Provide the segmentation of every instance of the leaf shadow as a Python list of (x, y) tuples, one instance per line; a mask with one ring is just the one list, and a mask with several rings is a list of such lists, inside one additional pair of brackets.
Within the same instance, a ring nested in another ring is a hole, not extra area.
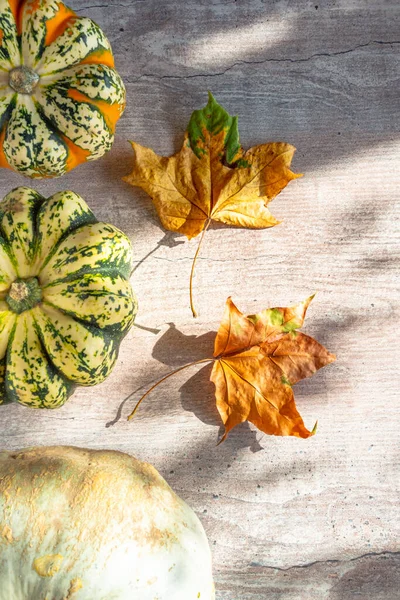
[[(176, 328), (175, 323), (168, 323), (168, 329), (156, 342), (152, 354), (155, 359), (173, 369), (205, 358), (212, 355), (215, 332), (209, 332), (199, 336), (193, 335), (186, 335)], [(222, 437), (224, 430), (215, 402), (215, 387), (210, 380), (211, 364), (203, 367), (187, 379), (179, 389), (181, 406), (185, 410), (192, 413), (205, 424), (219, 426), (219, 434), (218, 438)], [(302, 402), (306, 398), (308, 403), (318, 402), (327, 397), (330, 390), (336, 389), (346, 367), (339, 364), (339, 368), (334, 375), (328, 373), (327, 369), (321, 369), (311, 378), (307, 378), (297, 383), (294, 387), (295, 397)], [(313, 326), (308, 333), (335, 354), (335, 345), (333, 341), (336, 337), (343, 335), (343, 330), (353, 328), (360, 318), (354, 313), (343, 318), (334, 316), (314, 321)], [(229, 435), (224, 445), (232, 442), (234, 447), (248, 447), (254, 452), (262, 449), (259, 438), (264, 435), (246, 421), (234, 429)]]
[(143, 385), (141, 385), (127, 395), (124, 399), (119, 405), (115, 416), (111, 421), (109, 421), (105, 424), (105, 428), (109, 428), (115, 425), (121, 420), (122, 416), (122, 412), (125, 405), (134, 395), (142, 390), (143, 390)]
[(356, 561), (354, 567), (350, 569), (342, 575), (337, 584), (332, 587), (327, 600), (352, 600), (358, 598), (367, 598), (371, 600), (395, 599), (400, 588), (400, 568), (399, 557), (397, 552), (393, 553), (389, 552), (380, 556), (367, 556)]
[(311, 318), (302, 329), (303, 333), (310, 335), (315, 338), (318, 342), (327, 347), (330, 352), (335, 353), (334, 340), (338, 335), (342, 335), (344, 331), (354, 329), (360, 321), (360, 315), (358, 311), (351, 312), (347, 307), (345, 315), (329, 315), (323, 318)]
[[(337, 378), (343, 378), (343, 371), (347, 370), (342, 351), (337, 353), (337, 347), (336, 340), (343, 340), (344, 331), (354, 329), (360, 318), (357, 313), (351, 314), (346, 313), (344, 317), (338, 316), (334, 316), (311, 320), (308, 328), (306, 321), (306, 326), (302, 331), (306, 334), (311, 336), (328, 349), (328, 351), (336, 355), (336, 361), (327, 368), (321, 369), (311, 377), (308, 377), (296, 383), (294, 390), (296, 399), (307, 399), (308, 405), (315, 401), (319, 402), (328, 396), (330, 391), (337, 390), (340, 383)], [(335, 374), (332, 374), (332, 369), (335, 369)]]
[[(245, 571), (249, 585), (246, 600), (256, 600), (260, 598), (274, 600), (302, 599), (311, 597), (315, 600), (398, 600), (398, 593), (400, 582), (399, 556), (397, 552), (383, 552), (364, 555), (350, 559), (318, 557), (314, 562), (275, 569), (268, 564), (266, 559), (259, 562), (253, 561)], [(240, 596), (242, 577), (232, 578), (231, 573), (217, 573), (216, 580), (217, 587), (222, 588), (229, 598), (235, 598)]]
[[(169, 328), (157, 341), (153, 349), (152, 356), (160, 362), (173, 368), (212, 356), (213, 350), (213, 343), (217, 332), (208, 332), (199, 336), (193, 335), (186, 335), (176, 328), (175, 323), (168, 323)], [(219, 426), (218, 440), (222, 437), (224, 430), (215, 402), (215, 388), (213, 383), (209, 380), (212, 366), (210, 363), (188, 378), (183, 385), (179, 388), (181, 405), (184, 410), (193, 413), (203, 424)], [(263, 449), (256, 436), (261, 434), (253, 429), (247, 421), (231, 431), (223, 446), (234, 444), (235, 450), (248, 446), (253, 453)]]
[(176, 239), (180, 234), (175, 232), (167, 231), (161, 239), (157, 243), (155, 247), (149, 251), (139, 260), (135, 262), (131, 275), (151, 256), (159, 249), (162, 247), (173, 248), (180, 245), (184, 244), (186, 242), (182, 239)]
[(213, 355), (213, 342), (215, 338), (216, 332), (208, 332), (199, 336), (194, 334), (186, 335), (178, 329), (174, 323), (169, 322), (167, 331), (158, 339), (153, 349), (152, 356), (158, 361), (171, 367), (176, 367), (186, 363), (190, 363)]

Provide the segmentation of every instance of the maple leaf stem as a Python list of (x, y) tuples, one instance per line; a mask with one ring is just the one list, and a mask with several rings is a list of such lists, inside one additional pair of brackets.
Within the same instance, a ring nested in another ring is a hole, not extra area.
[(201, 235), (197, 249), (195, 255), (193, 259), (191, 271), (190, 276), (190, 307), (194, 318), (198, 317), (198, 314), (194, 306), (193, 297), (193, 279), (196, 262), (200, 251), (205, 234), (211, 222), (211, 219), (208, 219), (204, 228)]
[(186, 364), (171, 372), (166, 375), (152, 386), (149, 390), (147, 390), (145, 394), (140, 398), (132, 412), (127, 419), (128, 421), (132, 420), (137, 410), (144, 399), (146, 397), (160, 384), (172, 376), (176, 374), (185, 369), (195, 365), (207, 362), (210, 362), (216, 360), (213, 358), (206, 358)]

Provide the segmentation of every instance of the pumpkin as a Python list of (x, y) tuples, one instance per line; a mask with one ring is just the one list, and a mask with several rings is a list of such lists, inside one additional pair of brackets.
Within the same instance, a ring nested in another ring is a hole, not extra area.
[(27, 176), (38, 178), (60, 176), (83, 162), (97, 159), (110, 149), (114, 138), (115, 126), (125, 107), (125, 90), (122, 80), (114, 68), (114, 61), (110, 45), (102, 30), (90, 19), (78, 15), (58, 0), (0, 0), (0, 166), (10, 168)]
[(137, 303), (128, 279), (131, 271), (132, 255), (130, 240), (114, 226), (97, 221), (90, 209), (80, 196), (70, 191), (59, 192), (47, 199), (32, 189), (21, 186), (8, 194), (0, 203), (0, 402), (13, 401), (35, 408), (55, 408), (62, 405), (77, 385), (94, 385), (104, 380), (110, 372), (116, 360), (120, 341), (132, 325), (136, 313)]
[(171, 489), (155, 468), (121, 452), (104, 450), (89, 450), (71, 447), (39, 447), (14, 452), (0, 451), (0, 600), (214, 600), (210, 551), (204, 530), (196, 515)]

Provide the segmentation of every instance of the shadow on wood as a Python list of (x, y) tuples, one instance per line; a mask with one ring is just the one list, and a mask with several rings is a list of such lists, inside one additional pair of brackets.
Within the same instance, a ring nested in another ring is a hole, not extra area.
[(216, 587), (222, 600), (239, 597), (243, 600), (257, 600), (264, 597), (270, 600), (299, 600), (305, 598), (315, 600), (398, 600), (400, 585), (400, 558), (398, 553), (373, 553), (347, 560), (322, 560), (307, 564), (280, 568), (254, 563), (240, 573), (235, 574), (231, 572), (216, 575)]

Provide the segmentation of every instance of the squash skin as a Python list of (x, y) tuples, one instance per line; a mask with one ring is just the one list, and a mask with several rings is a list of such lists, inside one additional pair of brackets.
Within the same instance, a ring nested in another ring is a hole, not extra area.
[(194, 600), (214, 600), (210, 551), (204, 531), (196, 515), (172, 490), (152, 466), (120, 452), (103, 450), (88, 450), (70, 447), (39, 447), (14, 452), (0, 451), (0, 600)]
[[(0, 0), (0, 166), (11, 169), (31, 178), (45, 178), (61, 176), (83, 162), (95, 160), (109, 151), (113, 143), (116, 124), (125, 110), (126, 94), (124, 85), (114, 66), (114, 59), (109, 42), (102, 31), (92, 20), (78, 15), (58, 0)], [(18, 70), (20, 76), (23, 69), (29, 85), (14, 86), (19, 77), (12, 77)]]
[[(56, 408), (62, 405), (78, 385), (94, 385), (101, 382), (108, 376), (116, 361), (120, 343), (132, 325), (137, 311), (137, 302), (129, 281), (132, 265), (132, 249), (129, 239), (114, 226), (98, 222), (83, 199), (72, 191), (60, 192), (47, 199), (30, 188), (20, 187), (9, 193), (0, 204), (0, 403), (14, 401), (35, 408)], [(22, 286), (36, 294), (31, 302), (27, 299), (18, 301)], [(15, 305), (19, 301), (22, 307), (21, 313)]]

